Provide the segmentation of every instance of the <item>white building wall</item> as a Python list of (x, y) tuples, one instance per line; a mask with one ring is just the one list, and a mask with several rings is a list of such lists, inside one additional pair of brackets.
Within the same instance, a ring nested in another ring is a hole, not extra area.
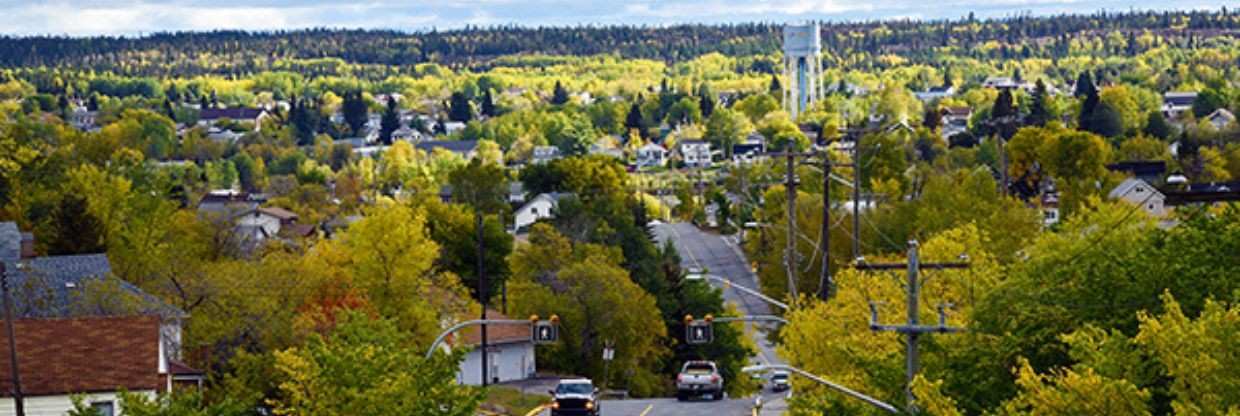
[(275, 236), (280, 230), (281, 224), (279, 219), (265, 214), (260, 213), (257, 215), (251, 213), (238, 217), (236, 221), (238, 226), (261, 226), (269, 236)]
[[(25, 415), (30, 416), (64, 416), (68, 411), (72, 410), (73, 406), (70, 395), (26, 397), (24, 401)], [(115, 393), (96, 393), (83, 396), (86, 405), (95, 402), (112, 401), (116, 416), (120, 414), (119, 396)], [(0, 416), (12, 416), (16, 414), (13, 401), (9, 398), (0, 399)], [(155, 397), (155, 391), (142, 391), (137, 393), (145, 394), (151, 397)]]
[[(536, 373), (536, 367), (534, 346), (530, 341), (489, 346), (491, 350), (490, 363), (491, 369), (488, 373), (493, 380), (498, 377), (500, 382), (528, 379)], [(456, 380), (463, 385), (481, 385), (481, 351), (476, 349), (469, 352), (459, 368)]]
[(518, 230), (531, 225), (538, 220), (552, 217), (553, 204), (551, 200), (547, 197), (540, 195), (517, 211), (514, 215), (514, 227)]

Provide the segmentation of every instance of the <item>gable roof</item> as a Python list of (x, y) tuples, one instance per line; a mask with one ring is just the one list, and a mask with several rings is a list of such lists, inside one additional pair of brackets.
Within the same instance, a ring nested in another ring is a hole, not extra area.
[(298, 215), (286, 209), (272, 206), (273, 207), (262, 207), (257, 209), (257, 211), (284, 221), (294, 220), (298, 219)]
[[(122, 389), (133, 391), (157, 390), (160, 386), (159, 364), (160, 324), (158, 318), (151, 316), (127, 316), (123, 317), (85, 317), (62, 319), (20, 319), (14, 321), (14, 331), (23, 390), (27, 396), (36, 396), (115, 391)], [(10, 371), (1, 371), (0, 376), (0, 397), (11, 397), (12, 383)], [(0, 356), (9, 357), (10, 352), (8, 342), (0, 342)]]
[(1236, 116), (1229, 110), (1223, 108), (1219, 108), (1206, 117), (1208, 119), (1213, 121), (1219, 118), (1226, 120), (1229, 122), (1236, 120)]
[(1166, 172), (1166, 162), (1159, 160), (1140, 160), (1136, 161), (1122, 161), (1106, 165), (1107, 170), (1130, 173), (1137, 176), (1160, 176)]
[(254, 108), (208, 108), (200, 110), (199, 117), (200, 120), (213, 120), (225, 118), (236, 120), (252, 120), (258, 118), (266, 110)]
[[(103, 315), (134, 312), (159, 315), (166, 318), (177, 318), (186, 316), (184, 312), (143, 291), (129, 282), (118, 279), (108, 279), (112, 272), (109, 260), (105, 254), (85, 254), (81, 255), (51, 256), (28, 259), (25, 268), (10, 274), (11, 286), (14, 293), (14, 313), (21, 318), (61, 318), (84, 314)], [(92, 305), (81, 301), (94, 298), (84, 298), (87, 290), (97, 290), (89, 295), (101, 296), (100, 300), (124, 303), (123, 299), (105, 298), (111, 296), (126, 296), (137, 303), (118, 305)], [(109, 288), (99, 284), (114, 283), (117, 293), (109, 293)]]
[[(488, 344), (501, 344), (510, 343), (531, 342), (530, 335), (531, 335), (529, 327), (524, 325), (488, 325)], [(481, 342), (480, 327), (470, 327), (459, 331), (459, 342), (454, 344), (458, 346), (478, 346)], [(496, 311), (488, 309), (487, 315), (488, 319), (512, 319)]]
[(1157, 189), (1144, 180), (1137, 178), (1128, 178), (1115, 188), (1108, 194), (1108, 199), (1119, 199), (1134, 191), (1134, 189), (1141, 191), (1151, 191), (1159, 195), (1163, 195), (1162, 192)]

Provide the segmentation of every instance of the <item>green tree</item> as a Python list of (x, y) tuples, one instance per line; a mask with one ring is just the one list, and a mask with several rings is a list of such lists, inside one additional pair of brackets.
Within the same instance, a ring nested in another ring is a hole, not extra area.
[(1050, 97), (1045, 83), (1041, 78), (1036, 82), (1036, 87), (1031, 100), (1030, 109), (1030, 113), (1026, 120), (1029, 125), (1040, 126), (1044, 126), (1050, 121), (1055, 118), (1051, 110)]
[(498, 112), (493, 99), (492, 93), (490, 88), (484, 89), (480, 107), (481, 114), (487, 117), (494, 117), (498, 115)]
[(552, 97), (550, 103), (553, 105), (563, 105), (568, 103), (569, 99), (569, 95), (567, 91), (558, 79), (554, 85)]
[(755, 94), (741, 100), (734, 105), (733, 109), (742, 113), (749, 117), (751, 122), (757, 123), (770, 113), (780, 110), (780, 105), (778, 101), (770, 95), (762, 94)]
[(348, 126), (351, 132), (354, 137), (361, 137), (363, 129), (368, 119), (368, 106), (360, 91), (355, 91), (344, 94), (341, 111)]
[(372, 318), (360, 313), (350, 313), (328, 334), (311, 336), (304, 346), (294, 347), (275, 353), (275, 363), (281, 380), (279, 384), (280, 396), (272, 401), (277, 415), (293, 415), (416, 414), (454, 416), (474, 415), (482, 399), (482, 392), (473, 387), (459, 385), (456, 381), (457, 366), (463, 357), (461, 353), (424, 359), (424, 345), (416, 343), (391, 320)]
[(724, 108), (717, 110), (710, 116), (706, 124), (706, 133), (705, 137), (716, 149), (722, 149), (726, 158), (730, 158), (732, 154), (732, 146), (744, 141), (753, 128), (747, 117), (733, 110)]
[(449, 113), (449, 120), (457, 122), (468, 122), (473, 119), (473, 109), (468, 97), (462, 92), (457, 91), (451, 94), (450, 98)]
[(1152, 137), (1164, 140), (1168, 139), (1172, 133), (1172, 128), (1160, 111), (1150, 111), (1147, 116), (1147, 121), (1144, 129), (1144, 133)]
[(668, 111), (668, 120), (672, 125), (691, 124), (699, 123), (702, 118), (702, 113), (698, 103), (691, 98), (685, 97), (676, 102)]
[(86, 199), (71, 193), (66, 193), (52, 214), (51, 223), (54, 231), (53, 236), (47, 243), (47, 252), (51, 255), (65, 255), (103, 253), (106, 249), (105, 242), (104, 227), (96, 217), (89, 212)]
[(400, 128), (400, 117), (396, 99), (389, 98), (386, 108), (380, 121), (380, 128), (379, 141), (385, 145), (391, 145), (393, 141), (392, 134)]
[[(449, 182), (452, 186), (454, 201), (467, 205), (472, 209), (474, 218), (474, 238), (473, 257), (476, 261), (472, 271), (461, 275), (464, 281), (472, 283), (470, 287), (475, 290), (474, 297), (485, 305), (504, 281), (505, 277), (503, 270), (478, 270), (478, 266), (485, 266), (486, 261), (478, 261), (478, 250), (496, 250), (499, 254), (512, 249), (510, 240), (505, 246), (491, 247), (486, 246), (484, 219), (488, 214), (502, 217), (506, 206), (506, 198), (508, 190), (506, 176), (502, 168), (495, 164), (485, 163), (476, 158), (466, 165), (456, 169), (449, 176)], [(487, 285), (482, 286), (479, 274), (481, 272), (488, 278)]]

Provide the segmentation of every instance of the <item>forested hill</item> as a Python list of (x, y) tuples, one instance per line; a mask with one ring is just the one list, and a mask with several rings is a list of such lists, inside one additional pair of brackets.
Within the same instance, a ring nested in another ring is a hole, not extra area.
[[(616, 54), (629, 58), (646, 58), (672, 62), (714, 52), (737, 56), (772, 53), (778, 49), (781, 25), (764, 23), (718, 25), (683, 25), (663, 27), (630, 26), (531, 28), (510, 26), (422, 32), (323, 29), (265, 32), (227, 31), (162, 33), (139, 37), (0, 37), (0, 68), (46, 66), (111, 72), (124, 75), (181, 76), (209, 73), (222, 74), (246, 74), (270, 68), (281, 59), (339, 58), (349, 63), (395, 65), (431, 62), (480, 67), (497, 56), (528, 53), (566, 55)], [(835, 55), (862, 52), (873, 54), (896, 53), (912, 59), (929, 56), (934, 47), (955, 46), (967, 49), (995, 42), (1001, 45), (994, 53), (1055, 56), (1058, 51), (1068, 51), (1067, 44), (1077, 37), (1150, 31), (1181, 40), (1183, 46), (1191, 46), (1196, 39), (1223, 34), (1235, 36), (1240, 27), (1240, 14), (1224, 9), (1212, 11), (1103, 13), (1038, 17), (1021, 16), (987, 20), (963, 19), (926, 22), (906, 20), (823, 24), (824, 46)]]

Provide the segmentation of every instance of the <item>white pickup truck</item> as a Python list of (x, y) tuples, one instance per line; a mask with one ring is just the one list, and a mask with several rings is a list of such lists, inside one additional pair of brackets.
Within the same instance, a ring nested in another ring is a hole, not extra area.
[(723, 396), (723, 378), (719, 373), (716, 363), (709, 361), (689, 361), (684, 364), (676, 380), (677, 392), (677, 399), (681, 401), (688, 400), (690, 397), (708, 395), (714, 400), (721, 400)]

